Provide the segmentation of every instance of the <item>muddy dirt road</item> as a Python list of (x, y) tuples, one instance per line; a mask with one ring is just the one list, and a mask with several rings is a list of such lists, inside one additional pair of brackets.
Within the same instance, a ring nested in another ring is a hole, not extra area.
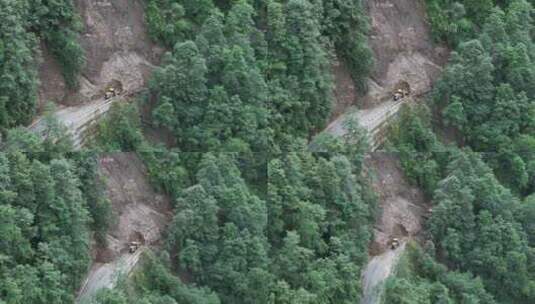
[(121, 278), (129, 275), (139, 260), (145, 248), (140, 248), (135, 252), (121, 255), (120, 257), (113, 261), (108, 263), (97, 263), (93, 264), (89, 275), (84, 282), (75, 303), (85, 303), (91, 299), (98, 291), (104, 288), (113, 288)]
[(397, 114), (402, 105), (414, 100), (411, 98), (405, 98), (399, 101), (389, 100), (369, 109), (357, 110), (348, 115), (343, 116), (329, 124), (325, 131), (337, 137), (345, 135), (348, 131), (345, 127), (345, 120), (356, 118), (360, 126), (365, 129), (368, 133), (370, 140), (371, 151), (375, 151), (379, 147), (382, 142), (381, 132), (383, 131), (387, 121)]
[[(343, 122), (354, 117), (370, 133), (373, 151), (380, 145), (381, 138), (378, 138), (387, 121), (395, 115), (403, 103), (412, 101), (412, 97), (397, 103), (390, 99), (394, 86), (401, 81), (409, 82), (413, 96), (423, 95), (430, 90), (434, 81), (440, 74), (442, 65), (446, 62), (449, 54), (447, 50), (433, 45), (426, 19), (424, 2), (416, 0), (366, 0), (365, 4), (368, 10), (371, 23), (370, 43), (376, 59), (376, 65), (369, 81), (369, 91), (362, 103), (366, 108), (348, 112), (347, 116), (343, 115), (329, 125), (326, 131), (336, 136), (340, 136), (346, 133)], [(383, 282), (394, 271), (397, 262), (404, 249), (404, 244), (395, 250), (388, 249), (388, 242), (394, 237), (404, 240), (417, 236), (422, 228), (422, 218), (428, 208), (421, 191), (408, 183), (396, 155), (375, 152), (369, 155), (364, 163), (373, 179), (373, 189), (378, 193), (381, 213), (374, 227), (374, 237), (370, 250), (371, 259), (362, 274), (363, 286), (363, 304), (380, 304)]]

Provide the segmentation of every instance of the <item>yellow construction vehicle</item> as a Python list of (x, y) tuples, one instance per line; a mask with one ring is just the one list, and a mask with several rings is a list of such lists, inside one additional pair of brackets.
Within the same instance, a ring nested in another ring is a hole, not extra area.
[(116, 88), (110, 87), (105, 91), (105, 95), (104, 96), (106, 100), (107, 100), (116, 96), (117, 96), (117, 93), (115, 89)]
[(123, 93), (123, 87), (122, 83), (118, 80), (114, 79), (107, 83), (104, 90), (104, 98), (107, 100), (120, 95)]
[(410, 85), (405, 81), (400, 81), (395, 87), (393, 93), (393, 100), (396, 101), (400, 100), (410, 95), (411, 91), (410, 89)]

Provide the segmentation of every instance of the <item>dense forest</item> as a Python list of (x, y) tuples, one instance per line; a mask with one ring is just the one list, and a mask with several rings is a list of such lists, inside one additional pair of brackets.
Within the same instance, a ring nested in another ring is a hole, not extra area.
[[(432, 98), (444, 122), (457, 130), (462, 143), (471, 147), (474, 151), (485, 152), (484, 159), (494, 170), (499, 179), (514, 191), (522, 195), (527, 195), (535, 191), (535, 139), (533, 135), (535, 131), (535, 92), (533, 85), (535, 78), (535, 45), (532, 37), (534, 26), (532, 5), (525, 0), (501, 1), (495, 5), (490, 1), (468, 1), (464, 6), (458, 3), (446, 9), (448, 4), (430, 0), (431, 19), (438, 38), (445, 39), (456, 48), (441, 79), (437, 84)], [(451, 33), (447, 32), (445, 28), (458, 29)], [(464, 34), (456, 35), (457, 31)]]
[[(428, 262), (421, 264), (422, 258), (409, 258), (407, 273), (393, 280), (389, 288), (390, 297), (399, 299), (391, 303), (409, 303), (405, 299), (414, 299), (415, 303), (434, 303), (433, 299), (438, 300), (436, 292), (452, 303), (463, 303), (468, 298), (478, 299), (481, 303), (494, 303), (485, 299), (490, 293), (496, 303), (529, 303), (535, 299), (535, 278), (533, 271), (535, 264), (535, 245), (531, 236), (535, 220), (533, 210), (533, 195), (523, 199), (518, 197), (509, 189), (501, 185), (484, 159), (487, 154), (474, 152), (441, 143), (431, 129), (431, 114), (425, 106), (413, 109), (405, 108), (399, 123), (392, 127), (391, 148), (399, 153), (406, 174), (425, 191), (432, 200), (433, 205), (432, 214), (426, 225), (429, 241), (426, 245), (425, 252), (417, 249), (413, 254), (424, 257)], [(458, 294), (454, 287), (448, 287), (448, 276), (453, 276), (459, 281), (481, 290), (477, 281), (481, 280), (486, 292), (479, 295)], [(435, 265), (434, 257), (449, 267)], [(455, 274), (450, 274), (446, 269), (453, 270)], [(407, 290), (402, 293), (399, 288)]]
[(0, 155), (0, 303), (73, 303), (74, 295), (84, 277), (90, 262), (90, 236), (94, 233), (96, 240), (100, 242), (104, 241), (103, 237), (110, 222), (110, 204), (103, 194), (101, 181), (97, 173), (97, 154), (92, 152), (80, 152), (72, 153), (72, 147), (62, 131), (51, 128), (49, 135), (45, 141), (23, 129), (11, 129), (2, 143)]

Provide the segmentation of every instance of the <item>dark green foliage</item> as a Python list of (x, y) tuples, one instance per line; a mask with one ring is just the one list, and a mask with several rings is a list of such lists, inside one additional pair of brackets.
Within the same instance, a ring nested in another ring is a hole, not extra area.
[[(72, 301), (72, 293), (78, 286), (87, 268), (89, 261), (88, 249), (89, 245), (88, 227), (89, 217), (76, 174), (76, 168), (64, 159), (55, 159), (46, 164), (36, 160), (29, 159), (19, 151), (0, 154), (2, 171), (2, 199), (0, 203), (1, 222), (3, 239), (6, 235), (8, 241), (0, 248), (2, 258), (0, 265), (2, 277), (0, 281), (0, 296), (9, 303), (48, 303), (57, 301), (66, 303)], [(28, 285), (34, 288), (28, 290)]]
[(238, 152), (291, 150), (295, 143), (324, 127), (331, 110), (333, 84), (328, 53), (334, 49), (348, 62), (354, 78), (362, 85), (371, 67), (371, 52), (366, 43), (367, 23), (360, 1), (314, 1), (302, 0), (257, 2), (253, 1), (214, 1), (218, 8), (210, 1), (150, 0), (148, 4), (147, 19), (152, 36), (174, 49), (166, 57), (161, 68), (157, 71), (151, 84), (152, 100), (156, 102), (153, 111), (153, 123), (173, 131), (181, 151), (234, 151)]
[(439, 304), (472, 303), (485, 303), (492, 304), (496, 303), (492, 296), (485, 289), (480, 278), (474, 278), (470, 273), (449, 272), (445, 266), (436, 262), (431, 255), (425, 252), (416, 244), (410, 243), (406, 252), (399, 263), (397, 273), (395, 277), (388, 280), (386, 284), (385, 299), (385, 303), (400, 304), (410, 304), (417, 303), (428, 304), (435, 303)]
[[(157, 96), (159, 103), (152, 113), (156, 125), (166, 127), (174, 133), (182, 150), (193, 151), (222, 150), (238, 151), (263, 150), (267, 149), (267, 110), (265, 106), (267, 96), (266, 86), (255, 64), (254, 51), (241, 32), (247, 30), (241, 27), (233, 29), (228, 44), (221, 31), (222, 24), (220, 15), (211, 15), (197, 38), (197, 44), (192, 41), (177, 44), (172, 54), (168, 54), (164, 60), (163, 67), (156, 71), (150, 88)], [(252, 23), (250, 6), (236, 5), (227, 18), (228, 27), (232, 28), (234, 23)], [(245, 10), (243, 15), (240, 10)]]
[[(428, 193), (433, 195), (433, 212), (427, 224), (437, 255), (453, 270), (470, 272), (480, 277), (487, 291), (493, 294), (497, 300), (509, 303), (531, 303), (534, 299), (535, 277), (531, 271), (535, 261), (530, 241), (532, 214), (529, 199), (523, 204), (506, 188), (499, 183), (492, 171), (483, 161), (482, 157), (487, 155), (443, 146), (429, 129), (421, 125), (415, 129), (411, 124), (422, 122), (422, 118), (411, 112), (402, 115), (397, 131), (396, 145), (406, 172), (420, 184), (424, 186)], [(421, 134), (428, 134), (426, 137), (432, 145), (417, 144), (416, 138), (424, 138)], [(434, 169), (429, 172), (418, 169), (427, 167), (426, 163), (434, 163)], [(421, 161), (425, 161), (424, 165), (414, 163), (415, 159)], [(405, 282), (399, 282), (399, 286), (391, 288), (401, 288)], [(410, 289), (418, 286), (406, 287)]]
[(390, 126), (389, 142), (395, 146), (395, 151), (399, 153), (402, 165), (406, 175), (422, 189), (428, 196), (432, 196), (438, 182), (444, 174), (445, 167), (456, 150), (445, 146), (440, 143), (430, 128), (430, 116), (429, 109), (424, 106), (413, 107), (405, 106), (401, 109), (400, 117), (397, 123)]
[(362, 89), (366, 89), (366, 78), (370, 72), (373, 65), (373, 55), (371, 49), (367, 46), (368, 23), (360, 0), (323, 0), (323, 7), (324, 17), (322, 23), (324, 33), (331, 38), (335, 45), (337, 51), (348, 66), (357, 85)]
[(269, 29), (267, 39), (269, 50), (269, 67), (266, 72), (270, 89), (271, 100), (269, 105), (272, 114), (270, 122), (275, 133), (275, 141), (284, 146), (287, 137), (306, 137), (314, 131), (323, 128), (330, 113), (333, 97), (332, 89), (333, 83), (326, 51), (321, 39), (321, 21), (318, 17), (314, 6), (309, 1), (293, 0), (285, 4), (274, 1), (268, 1), (267, 8), (268, 12), (267, 23)]
[(72, 0), (44, 1), (39, 0), (35, 1), (23, 0), (14, 1), (8, 0), (1, 0), (0, 5), (0, 19), (3, 20), (0, 26), (0, 128), (6, 128), (29, 123), (34, 115), (37, 97), (37, 70), (40, 56), (38, 38), (43, 40), (58, 60), (62, 67), (66, 82), (73, 87), (77, 85), (77, 77), (85, 61), (83, 50), (77, 41), (80, 25), (75, 14)]
[(219, 304), (220, 301), (216, 294), (205, 288), (198, 288), (183, 284), (180, 279), (172, 274), (169, 269), (169, 257), (165, 255), (158, 257), (153, 252), (145, 252), (142, 257), (142, 263), (129, 280), (122, 282), (120, 287), (113, 290), (106, 289), (99, 292), (95, 298), (88, 304), (177, 304)]
[[(402, 114), (400, 123), (392, 129), (396, 135), (394, 142), (400, 154), (406, 172), (419, 184), (425, 187), (428, 193), (433, 193), (435, 207), (428, 225), (437, 249), (437, 253), (454, 270), (469, 271), (481, 277), (487, 290), (493, 293), (499, 300), (514, 299), (515, 303), (531, 302), (533, 295), (532, 287), (534, 278), (528, 271), (533, 263), (532, 249), (528, 247), (525, 233), (529, 231), (529, 225), (525, 226), (525, 232), (514, 217), (514, 210), (521, 210), (518, 201), (511, 193), (497, 182), (492, 172), (482, 161), (480, 155), (458, 151), (454, 148), (446, 147), (439, 143), (433, 134), (422, 122), (429, 121), (423, 116), (406, 110)], [(401, 288), (408, 290), (414, 289), (416, 296), (418, 288), (433, 289), (426, 285), (433, 281), (432, 277), (430, 282), (425, 282), (418, 285), (403, 281), (392, 283), (392, 297), (396, 296), (394, 290)], [(529, 216), (529, 207), (526, 207), (526, 217), (519, 216), (521, 223), (527, 223)], [(426, 163), (435, 163), (428, 172)], [(498, 286), (508, 286), (503, 289)]]
[(328, 154), (326, 149), (323, 156), (306, 153), (293, 153), (269, 159), (267, 167), (267, 192), (266, 200), (257, 197), (243, 176), (253, 173), (257, 176), (264, 166), (239, 166), (240, 162), (249, 159), (241, 154), (217, 153), (204, 154), (197, 167), (196, 184), (182, 192), (177, 202), (177, 212), (170, 226), (167, 247), (171, 254), (171, 262), (177, 266), (179, 274), (202, 286), (207, 286), (217, 294), (223, 303), (340, 303), (353, 303), (360, 299), (360, 267), (366, 260), (367, 243), (370, 237), (369, 222), (372, 218), (373, 202), (364, 193), (362, 182), (354, 177), (360, 171), (345, 156)]
[(205, 20), (211, 13), (214, 8), (212, 0), (147, 0), (146, 20), (149, 28), (149, 33), (153, 39), (161, 42), (170, 47), (174, 46), (177, 42), (185, 39), (194, 37), (195, 30), (202, 25)]
[(531, 257), (525, 233), (522, 228), (515, 220), (513, 216), (513, 211), (518, 208), (519, 203), (509, 191), (499, 184), (493, 176), (492, 172), (476, 154), (463, 154), (451, 161), (447, 171), (448, 177), (439, 183), (434, 200), (436, 206), (433, 210), (433, 215), (429, 223), (429, 229), (437, 243), (437, 248), (456, 269), (468, 270), (481, 276), (487, 288), (495, 293), (499, 299), (513, 298), (520, 302), (533, 300), (533, 284), (535, 277), (527, 272)]
[(95, 140), (97, 145), (106, 151), (135, 151), (139, 149), (144, 142), (144, 138), (141, 132), (141, 123), (138, 110), (136, 104), (120, 103), (114, 103), (105, 118), (100, 121), (98, 125), (98, 132)]
[(27, 123), (31, 120), (36, 102), (37, 96), (37, 73), (35, 67), (37, 60), (35, 60), (37, 43), (35, 35), (27, 31), (28, 5), (27, 1), (16, 1), (2, 0), (0, 3), (0, 19), (3, 20), (0, 25), (0, 127), (4, 128)]
[(74, 162), (77, 169), (77, 174), (80, 180), (80, 187), (87, 203), (88, 210), (92, 218), (91, 227), (95, 233), (95, 237), (98, 242), (102, 244), (106, 242), (106, 234), (112, 222), (112, 216), (111, 203), (105, 195), (105, 187), (104, 182), (98, 172), (98, 153), (90, 151), (76, 152), (68, 155)]
[(32, 18), (34, 22), (31, 29), (37, 30), (53, 54), (59, 62), (66, 82), (72, 89), (78, 86), (78, 76), (85, 63), (85, 52), (78, 42), (78, 37), (82, 27), (81, 23), (75, 9), (73, 0), (57, 0), (53, 1), (41, 0), (31, 1)]
[(471, 11), (481, 13), (474, 18), (485, 21), (473, 36), (473, 40), (461, 40), (449, 63), (436, 87), (433, 99), (437, 107), (441, 109), (444, 122), (458, 130), (468, 145), (478, 152), (493, 152), (486, 155), (485, 160), (491, 165), (499, 179), (516, 192), (525, 196), (533, 192), (533, 133), (535, 129), (535, 90), (533, 86), (535, 79), (535, 71), (533, 61), (535, 59), (534, 44), (531, 34), (533, 29), (532, 6), (524, 0), (501, 2), (502, 7), (492, 7), (492, 2), (464, 1), (471, 7)]
[(85, 52), (77, 40), (78, 38), (78, 33), (70, 29), (58, 29), (47, 34), (47, 43), (52, 53), (56, 58), (59, 61), (65, 81), (70, 88), (77, 88), (79, 84), (78, 82), (78, 78), (86, 62), (85, 57)]
[[(2, 237), (0, 241), (0, 298), (6, 303), (73, 303), (74, 294), (89, 266), (90, 226), (93, 222), (97, 237), (105, 235), (109, 219), (109, 203), (103, 198), (96, 167), (96, 160), (91, 153), (71, 153), (72, 147), (59, 142), (66, 136), (59, 130), (45, 130), (45, 134), (49, 134), (44, 141), (37, 136), (23, 129), (14, 129), (9, 131), (0, 151), (0, 233)], [(56, 146), (52, 145), (52, 141), (60, 143)]]
[(432, 33), (435, 39), (445, 42), (453, 46), (474, 36), (478, 25), (483, 24), (493, 7), (493, 0), (462, 0), (458, 1), (438, 0), (426, 0), (429, 18), (432, 28)]

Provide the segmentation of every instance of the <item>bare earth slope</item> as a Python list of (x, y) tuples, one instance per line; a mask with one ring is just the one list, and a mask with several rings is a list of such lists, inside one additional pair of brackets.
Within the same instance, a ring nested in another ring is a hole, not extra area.
[(400, 80), (405, 80), (411, 85), (411, 89), (418, 95), (427, 91), (440, 71), (439, 65), (443, 63), (447, 56), (446, 50), (434, 47), (426, 19), (424, 4), (419, 0), (367, 0), (366, 4), (370, 17), (372, 30), (369, 42), (374, 52), (376, 64), (372, 79), (382, 88), (389, 90)]
[[(133, 153), (114, 153), (100, 158), (100, 169), (105, 178), (107, 189), (107, 196), (112, 204), (115, 221), (107, 236), (107, 248), (97, 248), (94, 253), (94, 262), (84, 284), (79, 291), (78, 302), (90, 298), (100, 289), (113, 287), (120, 275), (127, 275), (135, 266), (143, 250), (148, 247), (159, 245), (161, 235), (171, 217), (171, 207), (167, 198), (154, 192), (147, 178), (147, 172), (140, 159)], [(141, 242), (142, 247), (133, 253), (128, 252), (128, 244), (133, 241)]]
[(75, 0), (75, 4), (83, 22), (84, 28), (80, 38), (80, 43), (86, 52), (87, 62), (81, 77), (81, 86), (77, 92), (69, 92), (65, 85), (58, 64), (43, 44), (41, 47), (44, 52), (39, 74), (41, 83), (39, 95), (41, 104), (47, 101), (53, 101), (59, 104), (68, 105), (75, 105), (87, 102), (97, 98), (112, 80), (120, 81), (125, 90), (134, 91), (143, 87), (150, 73), (152, 66), (158, 62), (163, 50), (155, 45), (148, 36), (144, 20), (144, 7), (143, 0)]
[[(144, 7), (143, 0), (76, 0), (75, 3), (84, 25), (84, 31), (81, 36), (80, 42), (87, 54), (87, 63), (80, 78), (80, 88), (75, 92), (70, 92), (65, 85), (57, 63), (43, 45), (43, 62), (40, 68), (40, 80), (41, 84), (39, 94), (41, 107), (46, 101), (53, 101), (60, 105), (57, 110), (56, 115), (59, 121), (67, 126), (73, 136), (76, 149), (82, 145), (86, 127), (108, 111), (112, 103), (119, 99), (105, 101), (103, 97), (104, 92), (109, 85), (118, 86), (123, 90), (123, 95), (135, 94), (144, 88), (154, 66), (159, 60), (164, 50), (151, 42), (145, 26)], [(38, 132), (42, 127), (40, 123), (41, 117), (37, 117), (31, 125), (31, 129)]]
[(84, 23), (85, 30), (81, 38), (81, 43), (87, 54), (87, 65), (83, 72), (83, 79), (78, 100), (89, 101), (110, 82), (114, 80), (120, 81), (124, 90), (134, 91), (144, 86), (151, 70), (152, 64), (156, 64), (163, 50), (155, 46), (148, 36), (144, 20), (144, 5), (142, 0), (76, 0), (76, 5)]

